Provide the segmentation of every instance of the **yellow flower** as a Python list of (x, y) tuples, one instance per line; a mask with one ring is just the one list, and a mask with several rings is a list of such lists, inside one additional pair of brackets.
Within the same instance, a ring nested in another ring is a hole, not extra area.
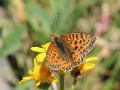
[[(39, 52), (39, 53), (36, 57), (36, 61), (38, 64), (42, 64), (40, 63), (44, 62), (46, 56), (46, 52), (49, 46), (50, 42), (49, 43), (42, 45), (42, 48), (36, 47), (31, 47), (31, 50), (35, 52)], [(57, 70), (57, 73), (60, 74), (64, 74), (68, 71), (58, 70)], [(50, 70), (46, 65), (45, 63), (45, 65), (46, 69)]]
[(78, 66), (73, 68), (71, 72), (73, 76), (76, 76), (74, 77), (78, 78), (82, 75), (84, 71), (91, 69), (96, 66), (95, 65), (94, 63), (88, 63), (89, 61), (93, 61), (98, 59), (98, 57), (89, 57), (91, 58), (87, 58), (87, 59), (83, 61), (83, 63)]
[(46, 52), (49, 46), (50, 42), (49, 43), (42, 45), (40, 49), (40, 47), (31, 47), (31, 50), (35, 52), (36, 52), (40, 53), (36, 56), (36, 62), (39, 64), (41, 64), (44, 60), (46, 56)]
[(45, 83), (58, 82), (58, 79), (50, 75), (53, 73), (49, 71), (51, 70), (47, 70), (45, 66), (41, 64), (38, 65), (36, 62), (35, 58), (34, 60), (34, 70), (33, 71), (31, 70), (28, 71), (28, 74), (32, 75), (28, 77), (23, 77), (23, 81), (22, 79), (19, 83), (20, 84), (28, 80), (35, 80), (37, 82), (36, 85), (37, 86), (39, 86), (41, 84), (47, 82)]

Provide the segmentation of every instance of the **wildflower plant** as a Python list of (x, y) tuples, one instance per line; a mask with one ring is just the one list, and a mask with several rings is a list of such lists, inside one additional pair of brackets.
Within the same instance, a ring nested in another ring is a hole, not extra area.
[[(39, 89), (48, 90), (49, 87), (52, 82), (60, 82), (60, 90), (64, 90), (64, 77), (66, 73), (67, 75), (67, 71), (61, 70), (54, 71), (57, 72), (58, 73), (60, 77), (59, 80), (56, 78), (52, 76), (52, 72), (53, 74), (54, 70), (51, 70), (48, 66), (47, 68), (45, 60), (46, 58), (46, 52), (48, 48), (50, 43), (46, 43), (48, 44), (43, 45), (40, 47), (31, 47), (31, 50), (38, 53), (38, 54), (34, 59), (34, 67), (33, 71), (31, 70), (28, 71), (28, 74), (31, 75), (27, 77), (23, 77), (23, 79), (18, 83), (21, 84), (29, 80), (34, 80), (36, 81), (36, 85)], [(93, 63), (88, 63), (91, 61), (99, 59), (96, 57), (91, 57), (86, 59), (83, 62), (83, 63), (76, 67), (73, 67), (71, 71), (70, 72), (74, 79), (73, 83), (70, 90), (74, 90), (78, 79), (82, 77), (84, 72), (95, 67), (95, 64)]]

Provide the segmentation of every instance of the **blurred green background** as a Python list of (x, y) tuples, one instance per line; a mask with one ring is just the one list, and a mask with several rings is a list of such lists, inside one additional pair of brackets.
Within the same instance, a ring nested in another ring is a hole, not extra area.
[[(35, 81), (29, 81), (24, 83), (20, 85), (18, 83), (22, 78), (24, 76), (28, 76), (27, 72), (29, 69), (33, 69), (33, 58), (35, 57), (35, 53), (30, 50), (30, 47), (35, 46), (39, 46), (46, 43), (50, 41), (50, 34), (45, 34), (48, 33), (53, 32), (58, 35), (67, 33), (78, 32), (84, 32), (94, 34), (97, 36), (97, 41), (95, 46), (91, 52), (86, 57), (96, 56), (99, 58), (94, 69), (87, 71), (83, 77), (77, 83), (75, 90), (120, 90), (120, 0), (0, 0), (0, 90), (37, 90), (37, 87), (35, 85)], [(65, 86), (66, 90), (69, 90), (72, 84), (73, 79), (69, 73), (65, 77)], [(56, 26), (53, 31), (54, 23), (57, 11), (60, 13), (57, 20)], [(56, 84), (52, 84), (51, 90), (60, 90), (56, 88)], [(34, 34), (41, 34), (35, 37)], [(59, 88), (59, 84), (57, 87)]]

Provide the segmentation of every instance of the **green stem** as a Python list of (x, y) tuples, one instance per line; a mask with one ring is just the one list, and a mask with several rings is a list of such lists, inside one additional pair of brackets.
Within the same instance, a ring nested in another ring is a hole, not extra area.
[(77, 82), (77, 79), (75, 77), (72, 85), (72, 86), (70, 90), (74, 90)]
[(59, 75), (60, 79), (60, 90), (64, 90), (64, 76), (66, 75), (62, 74), (61, 74)]
[(48, 88), (44, 88), (43, 90), (48, 90)]

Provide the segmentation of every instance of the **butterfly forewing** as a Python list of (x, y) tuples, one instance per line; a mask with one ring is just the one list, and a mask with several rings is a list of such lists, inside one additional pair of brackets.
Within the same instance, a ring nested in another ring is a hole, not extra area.
[(96, 37), (93, 35), (82, 33), (73, 33), (71, 34), (64, 34), (60, 35), (60, 37), (63, 42), (65, 46), (66, 47), (70, 47), (67, 49), (70, 49), (72, 57), (72, 66), (77, 66), (81, 63), (82, 63), (87, 53), (91, 52), (90, 51), (93, 47), (96, 40)]
[(64, 34), (60, 35), (61, 40), (62, 38), (63, 43), (64, 43), (68, 46), (72, 47), (73, 50), (80, 54), (87, 53), (85, 54), (89, 53), (89, 52), (93, 47), (96, 40), (96, 37), (93, 35), (88, 34), (84, 33), (73, 33), (71, 34)]

